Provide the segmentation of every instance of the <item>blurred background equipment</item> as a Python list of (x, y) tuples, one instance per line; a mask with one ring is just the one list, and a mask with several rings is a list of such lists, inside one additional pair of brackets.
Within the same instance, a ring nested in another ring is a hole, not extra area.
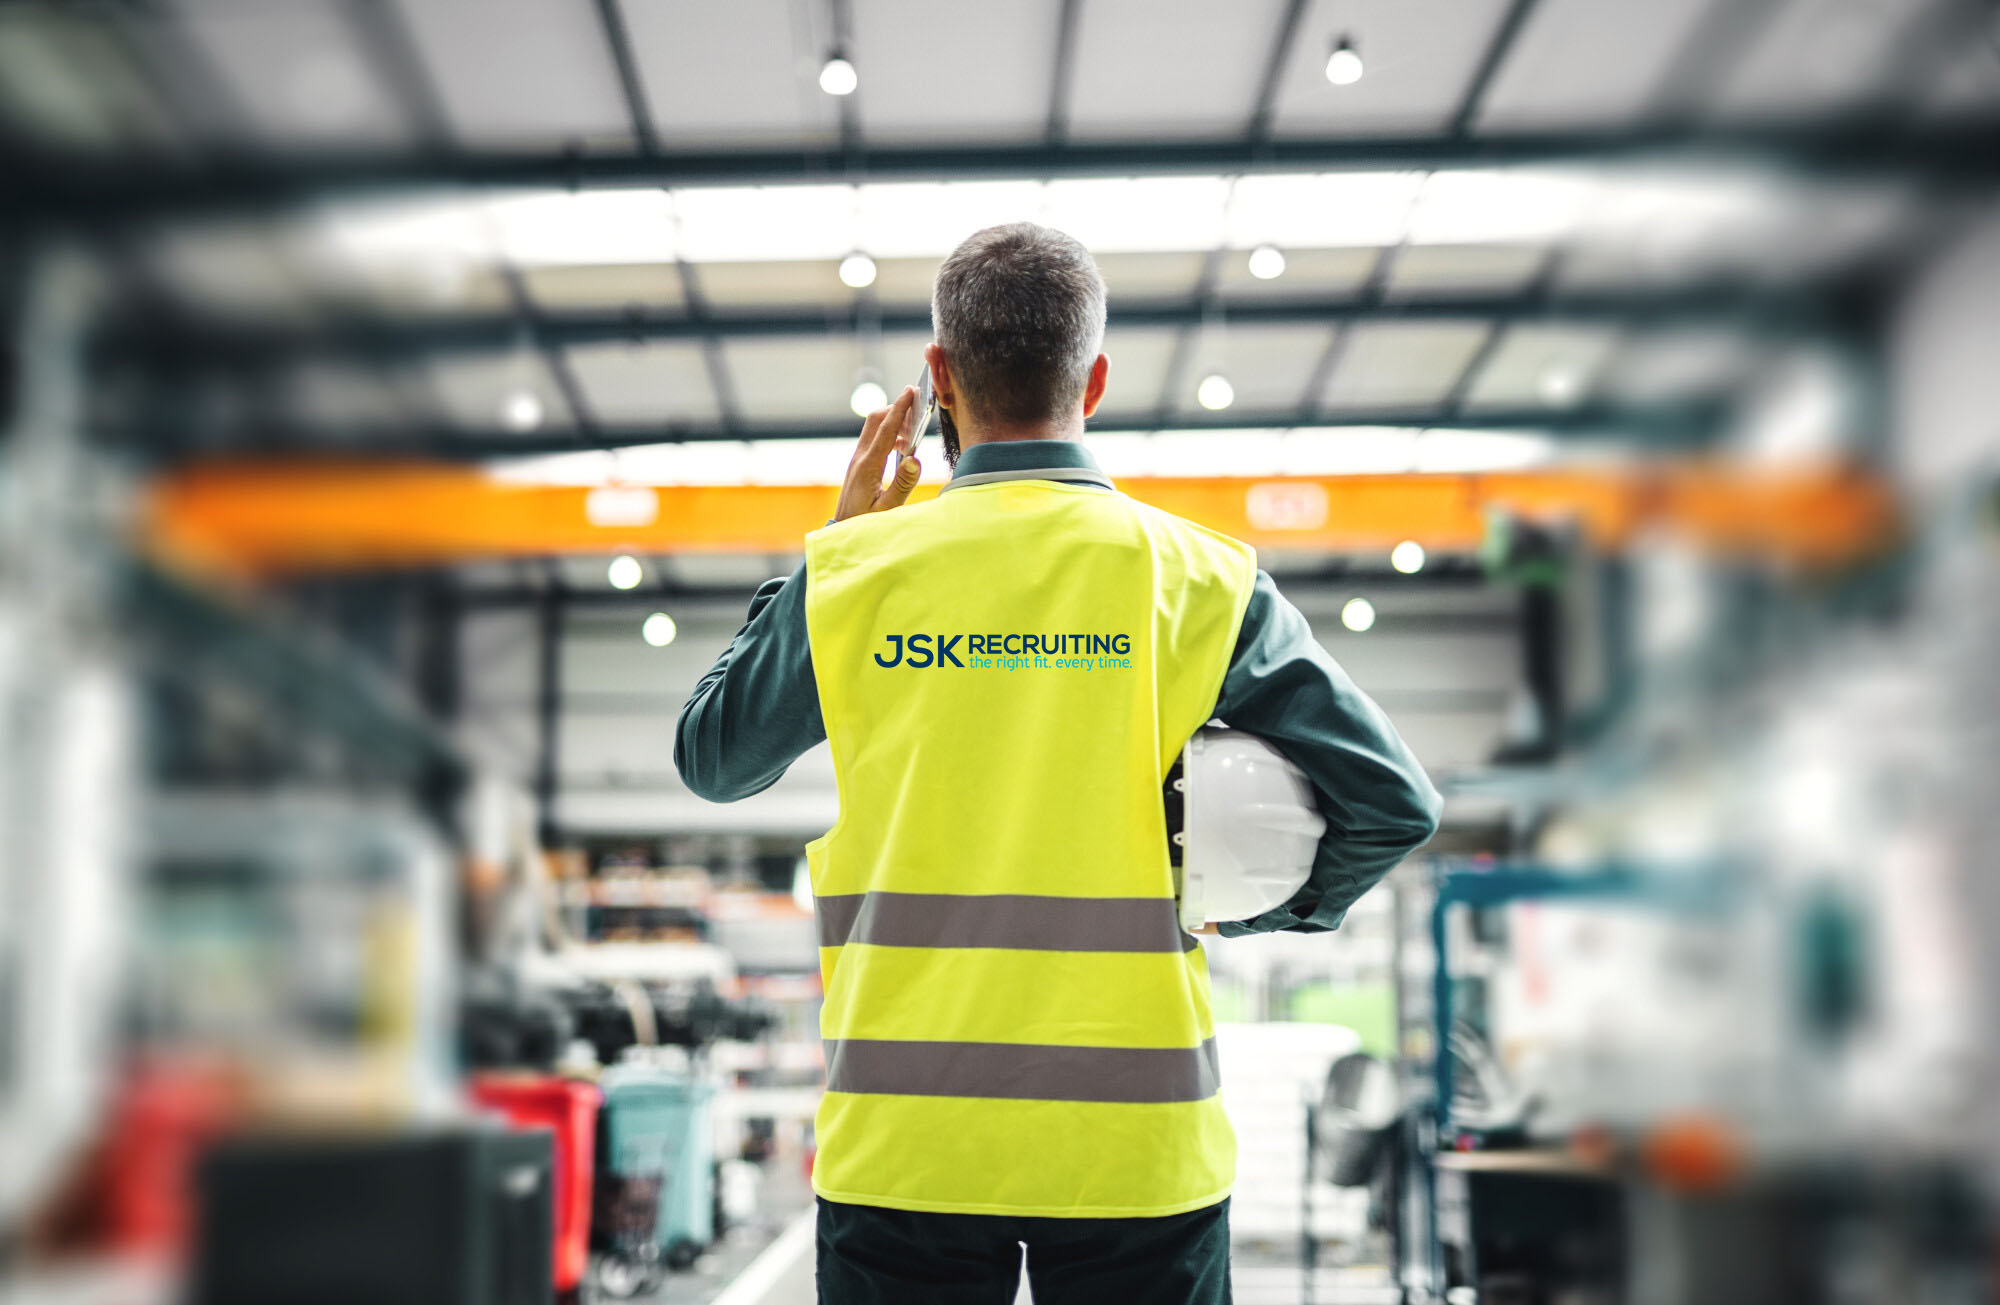
[(570, 1079), (528, 1073), (475, 1075), (468, 1086), (473, 1099), (481, 1108), (499, 1115), (518, 1128), (549, 1133), (551, 1141), (549, 1196), (554, 1231), (550, 1254), (552, 1286), (562, 1292), (577, 1292), (584, 1279), (588, 1258), (600, 1109), (604, 1098), (595, 1085)]
[(609, 1295), (629, 1296), (646, 1283), (647, 1269), (662, 1262), (672, 1269), (687, 1269), (716, 1238), (717, 1191), (711, 1103), (716, 1085), (686, 1070), (638, 1062), (608, 1070), (604, 1082), (608, 1116), (605, 1151), (610, 1164), (600, 1188), (600, 1207), (606, 1215), (609, 1260), (601, 1278)]
[(394, 1137), (232, 1142), (213, 1151), (202, 1166), (203, 1231), (193, 1273), (192, 1298), (203, 1305), (253, 1305), (282, 1299), (318, 1305), (367, 1300), (393, 1305), (534, 1305), (551, 1300), (549, 1244), (543, 1233), (554, 1217), (548, 1135), (473, 1129)]
[(1067, 229), (1097, 252), (1109, 289), (1110, 389), (1084, 440), (1123, 491), (1248, 540), (1324, 645), (1393, 718), (1448, 797), (1439, 837), (1328, 934), (1204, 940), (1240, 1174), (1232, 1209), (1236, 1298), (1257, 1302), (1990, 1302), (2000, 1117), (1995, 1055), (2000, 739), (2000, 45), (1992, 0), (1032, 0), (1004, 5), (873, 0), (157, 0), (83, 5), (21, 0), (0, 12), (0, 1297), (25, 1301), (604, 1299), (780, 1305), (811, 1299), (811, 1120), (823, 1079), (817, 936), (801, 851), (839, 811), (823, 750), (744, 803), (711, 806), (678, 782), (670, 742), (685, 695), (829, 510), (863, 410), (921, 358), (936, 264), (976, 227), (1027, 218)]

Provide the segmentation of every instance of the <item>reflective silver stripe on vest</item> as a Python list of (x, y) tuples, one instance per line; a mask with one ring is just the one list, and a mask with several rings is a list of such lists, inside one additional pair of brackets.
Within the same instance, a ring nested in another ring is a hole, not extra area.
[(1164, 1103), (1204, 1101), (1218, 1092), (1219, 1074), (1215, 1044), (1212, 1037), (1197, 1048), (1116, 1048), (1029, 1044), (841, 1039), (826, 1039), (827, 1090), (847, 1093), (1115, 1103)]
[(1090, 485), (1107, 490), (1114, 490), (1115, 486), (1109, 477), (1100, 471), (1079, 467), (1052, 467), (972, 473), (953, 476), (942, 489), (942, 493), (969, 486), (1009, 481), (1032, 480), (1064, 482)]
[(1181, 952), (1194, 949), (1196, 941), (1180, 929), (1175, 902), (1164, 898), (1079, 898), (1031, 895), (976, 895), (875, 892), (817, 897), (819, 941), (822, 948), (861, 943), (879, 946), (1008, 949), (1067, 952)]

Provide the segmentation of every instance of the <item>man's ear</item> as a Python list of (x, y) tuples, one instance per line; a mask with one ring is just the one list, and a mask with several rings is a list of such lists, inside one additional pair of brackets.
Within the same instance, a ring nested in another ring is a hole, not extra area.
[(1086, 419), (1093, 415), (1106, 391), (1109, 361), (1107, 355), (1100, 353), (1095, 359), (1090, 372), (1083, 397), (1083, 412)]
[(939, 345), (931, 343), (924, 349), (924, 357), (931, 370), (933, 391), (940, 408), (949, 408), (955, 405), (956, 398), (948, 362), (945, 353)]

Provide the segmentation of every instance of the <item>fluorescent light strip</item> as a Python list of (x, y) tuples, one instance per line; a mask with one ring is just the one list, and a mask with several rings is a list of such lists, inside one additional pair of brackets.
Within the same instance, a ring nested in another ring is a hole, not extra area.
[[(1183, 476), (1256, 478), (1277, 476), (1479, 472), (1521, 470), (1554, 462), (1559, 445), (1543, 434), (1397, 427), (1317, 427), (1284, 430), (1164, 430), (1150, 433), (1086, 435), (1083, 442), (1112, 477)], [(489, 476), (502, 483), (545, 486), (668, 485), (727, 486), (839, 483), (854, 444), (849, 439), (679, 442), (494, 460), (486, 465)], [(942, 456), (927, 457), (926, 481), (945, 479)]]
[(1758, 177), (1715, 171), (1521, 169), (1290, 174), (918, 183), (515, 192), (455, 200), (352, 202), (324, 210), (319, 235), (328, 246), (362, 262), (450, 259), (479, 262), (502, 258), (521, 266), (576, 264), (835, 261), (859, 249), (879, 258), (941, 258), (973, 229), (1029, 219), (1058, 227), (1103, 254), (1248, 249), (1266, 243), (1289, 249), (1379, 247), (1406, 239), (1415, 244), (1539, 244), (1573, 238), (1633, 241), (1658, 240), (1660, 231), (1694, 232), (1702, 242), (1770, 232), (1780, 220), (1808, 212), (1813, 197)]

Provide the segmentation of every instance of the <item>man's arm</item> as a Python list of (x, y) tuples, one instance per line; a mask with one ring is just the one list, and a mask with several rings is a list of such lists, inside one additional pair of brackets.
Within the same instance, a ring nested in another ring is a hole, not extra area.
[(1442, 802), (1419, 764), (1386, 717), (1315, 640), (1303, 615), (1278, 593), (1270, 577), (1260, 569), (1214, 714), (1231, 726), (1264, 738), (1308, 775), (1327, 823), (1308, 881), (1290, 902), (1250, 921), (1219, 925), (1224, 936), (1284, 930), (1315, 932), (1337, 927), (1349, 906), (1434, 833)]
[(698, 684), (679, 715), (674, 752), (675, 764), (685, 784), (700, 797), (717, 802), (735, 801), (770, 787), (799, 756), (826, 738), (812, 669), (804, 607), (806, 576), (803, 562), (788, 579), (766, 581), (752, 598), (746, 623)]
[[(678, 719), (674, 755), (681, 778), (695, 794), (716, 802), (740, 800), (770, 787), (801, 754), (826, 739), (812, 668), (805, 608), (807, 572), (803, 561), (788, 579), (764, 583), (753, 597), (746, 623), (694, 690)], [(867, 513), (890, 510), (904, 504), (922, 473), (919, 461), (904, 448), (916, 387), (905, 387), (892, 404), (869, 413), (848, 466), (831, 524)], [(885, 484), (883, 476), (893, 455), (897, 471)]]

